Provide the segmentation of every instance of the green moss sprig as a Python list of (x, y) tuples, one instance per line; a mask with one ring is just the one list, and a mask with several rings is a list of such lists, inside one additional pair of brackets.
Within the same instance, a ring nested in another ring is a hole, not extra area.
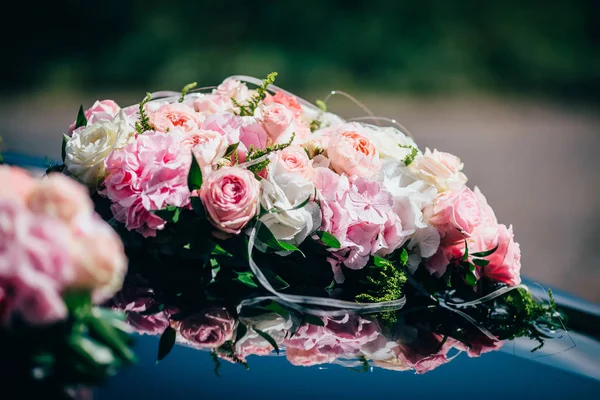
[[(292, 144), (296, 134), (294, 132), (286, 143), (271, 145), (273, 146), (268, 146), (264, 149), (257, 149), (250, 145), (247, 157), (247, 161), (252, 161), (267, 155), (273, 152), (282, 150), (288, 147)], [(247, 167), (247, 169), (255, 173), (257, 173), (261, 171), (269, 165), (270, 161), (269, 159), (265, 159), (265, 160)]]
[(264, 79), (262, 83), (256, 90), (256, 94), (249, 99), (244, 105), (240, 104), (235, 98), (231, 98), (234, 105), (238, 110), (237, 115), (242, 116), (253, 116), (256, 109), (262, 100), (266, 97), (267, 91), (268, 86), (274, 83), (278, 72), (272, 72)]
[(403, 162), (405, 166), (409, 166), (414, 160), (418, 154), (418, 149), (415, 147), (411, 145), (403, 145), (399, 144), (398, 146), (401, 148), (410, 149), (411, 153), (406, 156), (403, 160)]
[(142, 134), (147, 131), (152, 129), (149, 118), (145, 110), (145, 106), (151, 99), (151, 94), (148, 92), (145, 97), (139, 105), (139, 109), (140, 117), (139, 121), (136, 121), (135, 126), (136, 131), (140, 134)]
[(185, 100), (185, 96), (187, 95), (189, 91), (193, 89), (197, 86), (197, 82), (193, 82), (184, 86), (181, 92), (181, 95), (179, 99), (179, 103), (181, 103)]

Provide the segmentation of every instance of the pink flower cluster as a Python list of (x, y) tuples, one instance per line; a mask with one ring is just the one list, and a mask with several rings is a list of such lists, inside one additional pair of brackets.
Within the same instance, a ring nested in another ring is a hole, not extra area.
[[(67, 148), (75, 154), (69, 160), (90, 183), (102, 180), (100, 194), (111, 200), (114, 218), (147, 237), (164, 228), (167, 223), (153, 212), (170, 206), (188, 208), (191, 196), (199, 196), (217, 236), (222, 237), (247, 233), (246, 227), (257, 218), (261, 207), (267, 211), (278, 211), (259, 217), (277, 239), (298, 246), (318, 230), (328, 232), (340, 242), (341, 248), (331, 249), (329, 259), (338, 282), (344, 282), (344, 268), (362, 269), (373, 255), (386, 256), (403, 247), (409, 252), (409, 271), (424, 268), (439, 277), (464, 253), (465, 239), (470, 253), (498, 249), (487, 258), (489, 264), (476, 270), (477, 276), (512, 284), (520, 282), (520, 250), (513, 237), (512, 229), (498, 223), (482, 194), (467, 187), (462, 163), (458, 157), (437, 150), (420, 152), (413, 140), (396, 129), (345, 121), (282, 91), (267, 95), (262, 101), (255, 101), (256, 92), (237, 80), (227, 79), (212, 92), (187, 94), (179, 103), (176, 98), (154, 100), (144, 105), (144, 119), (135, 105), (122, 110), (111, 100), (99, 102), (85, 112), (89, 124)], [(202, 172), (202, 187), (191, 194), (186, 183), (193, 156)], [(93, 142), (83, 134), (108, 136), (98, 151), (108, 152), (103, 165), (98, 166)], [(284, 147), (254, 161), (250, 150), (265, 151), (277, 145)], [(270, 163), (267, 168), (252, 172), (248, 169), (258, 161)], [(143, 121), (147, 131), (134, 133), (132, 127)], [(94, 159), (94, 165), (87, 169), (85, 159)], [(89, 145), (79, 152), (76, 146), (80, 143)], [(311, 201), (302, 209), (298, 208), (308, 197)], [(250, 112), (243, 107), (257, 105)], [(102, 124), (97, 130), (89, 125)]]
[(80, 289), (93, 291), (95, 301), (103, 301), (119, 290), (127, 265), (121, 241), (114, 231), (93, 212), (93, 206), (86, 189), (67, 177), (52, 173), (48, 178), (39, 181), (34, 179), (22, 170), (0, 165), (0, 274), (0, 325), (7, 326), (16, 318), (31, 324), (46, 324), (65, 318), (67, 310), (61, 296), (66, 289)]

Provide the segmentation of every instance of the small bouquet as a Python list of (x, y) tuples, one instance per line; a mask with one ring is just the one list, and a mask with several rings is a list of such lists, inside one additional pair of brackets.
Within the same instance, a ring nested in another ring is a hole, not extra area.
[[(55, 173), (42, 180), (35, 180), (25, 170), (0, 165), (0, 281), (0, 370), (6, 382), (21, 383), (18, 389), (21, 396), (37, 395), (66, 396), (82, 386), (98, 383), (108, 374), (115, 372), (117, 368), (135, 360), (127, 338), (131, 330), (123, 321), (123, 314), (96, 306), (112, 297), (121, 287), (128, 263), (120, 239), (113, 229), (94, 213), (93, 206), (86, 188), (64, 176)], [(23, 379), (31, 380), (23, 384)]]
[[(371, 116), (348, 121), (327, 111), (326, 101), (310, 103), (274, 86), (275, 72), (262, 81), (247, 77), (230, 77), (216, 87), (197, 89), (191, 83), (180, 92), (149, 93), (139, 104), (121, 109), (113, 100), (100, 101), (84, 111), (83, 107), (63, 140), (63, 164), (50, 168), (66, 173), (89, 187), (98, 212), (119, 232), (128, 253), (131, 271), (145, 275), (151, 282), (172, 287), (193, 286), (193, 290), (181, 291), (188, 307), (198, 309), (217, 298), (229, 310), (249, 298), (268, 294), (287, 306), (302, 306), (304, 310), (338, 309), (361, 313), (395, 311), (417, 296), (425, 296), (434, 306), (445, 308), (481, 326), (487, 317), (480, 306), (486, 301), (508, 310), (507, 321), (525, 321), (518, 335), (538, 337), (539, 318), (553, 315), (552, 307), (535, 304), (520, 277), (520, 249), (513, 236), (513, 228), (499, 223), (479, 188), (469, 189), (461, 160), (453, 154), (420, 148), (397, 122)], [(505, 336), (484, 327), (487, 337)], [(463, 311), (474, 308), (475, 318)], [(380, 126), (382, 121), (389, 121), (392, 126)], [(512, 301), (522, 306), (514, 307), (506, 303)]]

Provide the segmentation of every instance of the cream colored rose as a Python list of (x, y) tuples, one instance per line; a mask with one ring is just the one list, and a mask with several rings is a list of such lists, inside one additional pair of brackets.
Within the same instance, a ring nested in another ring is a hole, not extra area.
[(453, 188), (458, 188), (467, 182), (467, 177), (461, 171), (464, 165), (459, 158), (449, 153), (441, 152), (435, 150), (432, 152), (427, 148), (425, 152), (422, 156), (417, 156), (413, 162), (409, 165), (409, 169), (419, 178), (435, 186), (441, 192), (447, 191)]
[(112, 121), (103, 120), (87, 126), (78, 128), (74, 131), (72, 136), (67, 142), (65, 149), (65, 164), (69, 172), (79, 180), (87, 185), (91, 188), (95, 188), (103, 179), (105, 175), (105, 160), (112, 151), (123, 147), (134, 138), (135, 131), (122, 110)]

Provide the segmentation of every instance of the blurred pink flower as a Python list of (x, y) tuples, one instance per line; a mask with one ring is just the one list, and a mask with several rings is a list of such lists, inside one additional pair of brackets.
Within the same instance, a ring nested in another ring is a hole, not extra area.
[(70, 225), (78, 217), (90, 215), (93, 211), (93, 204), (90, 199), (88, 191), (85, 187), (64, 175), (56, 173), (50, 173), (46, 179), (40, 180), (30, 193), (27, 199), (27, 205), (32, 212), (37, 215), (43, 215), (56, 218)]
[(64, 318), (66, 314), (66, 308), (60, 295), (64, 287), (74, 279), (74, 271), (68, 244), (74, 240), (66, 225), (57, 220), (43, 216), (34, 216), (23, 206), (9, 199), (0, 198), (0, 324), (7, 325), (16, 314), (31, 324), (45, 324)]
[(35, 186), (36, 182), (25, 170), (18, 168), (4, 165), (0, 165), (0, 182), (3, 182), (0, 186), (0, 199), (10, 199), (21, 203), (25, 202), (27, 196)]

